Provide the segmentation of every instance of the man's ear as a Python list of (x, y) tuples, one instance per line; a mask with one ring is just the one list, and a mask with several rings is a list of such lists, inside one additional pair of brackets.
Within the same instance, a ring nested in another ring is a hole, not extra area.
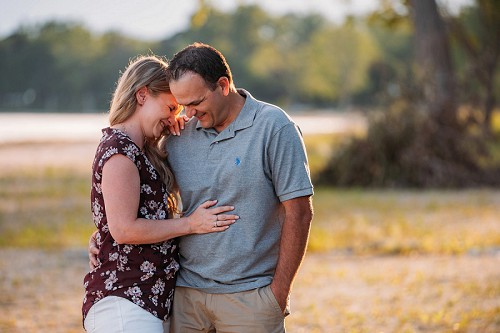
[(223, 76), (218, 79), (217, 83), (222, 89), (223, 95), (226, 96), (229, 94), (230, 89), (230, 85), (229, 80), (228, 78)]
[(147, 87), (141, 87), (136, 93), (136, 97), (138, 104), (142, 106), (145, 102), (147, 94), (148, 96), (148, 91)]

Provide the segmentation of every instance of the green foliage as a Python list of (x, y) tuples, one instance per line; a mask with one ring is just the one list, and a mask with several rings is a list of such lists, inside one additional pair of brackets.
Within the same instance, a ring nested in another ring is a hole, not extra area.
[[(453, 17), (449, 18), (451, 27), (450, 33), (454, 48), (454, 55), (460, 77), (468, 89), (472, 89), (477, 92), (478, 84), (485, 78), (481, 78), (487, 73), (479, 73), (489, 68), (484, 68), (485, 65), (493, 66), (493, 70), (496, 74), (496, 81), (500, 80), (500, 73), (497, 66), (490, 64), (498, 58), (500, 46), (492, 41), (498, 38), (500, 33), (500, 2), (493, 0), (477, 0), (477, 5), (468, 6), (463, 9), (458, 17)], [(496, 95), (500, 94), (500, 87), (496, 84)]]
[[(207, 1), (199, 1), (199, 8), (193, 15), (188, 29), (158, 42), (146, 42), (129, 38), (113, 31), (97, 36), (80, 24), (68, 22), (48, 22), (42, 25), (20, 27), (14, 34), (0, 41), (0, 109), (17, 110), (38, 110), (91, 111), (106, 110), (119, 72), (136, 55), (152, 52), (169, 57), (188, 44), (198, 41), (212, 44), (224, 53), (232, 68), (237, 86), (248, 89), (258, 98), (287, 107), (304, 104), (322, 107), (369, 106), (386, 106), (414, 81), (411, 74), (412, 54), (412, 32), (407, 9), (404, 4), (391, 1), (381, 1), (379, 9), (367, 17), (352, 17), (339, 27), (318, 14), (272, 16), (257, 5), (239, 5), (231, 12), (222, 12)], [(484, 95), (476, 80), (477, 75), (470, 75), (472, 69), (462, 49), (455, 47), (453, 54), (465, 93), (460, 95), (463, 103)], [(484, 47), (493, 45), (490, 30), (483, 31), (478, 18), (478, 6), (474, 5), (462, 12), (456, 19), (463, 23), (475, 43)], [(495, 82), (500, 81), (500, 75), (496, 69)], [(497, 95), (499, 85), (492, 84)], [(478, 48), (478, 54), (487, 54)]]
[(201, 0), (199, 10), (192, 16), (190, 28), (158, 43), (135, 40), (114, 32), (98, 35), (92, 34), (82, 25), (69, 22), (48, 22), (40, 26), (24, 27), (0, 41), (0, 100), (0, 109), (19, 110), (28, 109), (78, 111), (106, 110), (119, 72), (135, 55), (152, 52), (169, 57), (188, 44), (198, 41), (212, 44), (223, 52), (231, 66), (237, 86), (248, 89), (258, 98), (285, 106), (297, 104), (308, 104), (322, 106), (348, 105), (364, 98), (363, 92), (373, 90), (368, 70), (376, 60), (384, 57), (379, 44), (362, 20), (352, 20), (341, 26), (337, 26), (318, 14), (272, 16), (256, 5), (240, 5), (231, 13), (223, 12)]
[(297, 51), (301, 60), (302, 71), (297, 82), (299, 94), (309, 103), (317, 101), (330, 102), (338, 101), (342, 105), (348, 104), (354, 92), (362, 91), (366, 86), (369, 65), (378, 57), (378, 49), (369, 35), (349, 24), (337, 28), (333, 27), (322, 30), (312, 36), (308, 46)]
[(477, 109), (482, 110), (480, 119), (482, 123), (485, 134), (491, 134), (492, 126), (491, 118), (494, 108), (499, 103), (497, 99), (500, 93), (500, 72), (499, 68), (500, 52), (500, 44), (493, 41), (500, 39), (500, 2), (495, 0), (477, 0), (475, 6), (468, 6), (461, 13), (459, 17), (448, 17), (448, 23), (452, 44), (454, 48), (454, 58), (458, 66), (457, 75), (460, 80), (462, 93), (457, 97), (461, 103), (471, 104)]
[(94, 36), (84, 27), (78, 24), (68, 23), (48, 22), (43, 25), (29, 28), (21, 28), (12, 35), (0, 41), (0, 99), (0, 107), (12, 109), (27, 109), (92, 111), (106, 109), (120, 70), (128, 63), (129, 59), (140, 53), (146, 53), (151, 44), (130, 39), (112, 32), (99, 36)]
[[(237, 86), (245, 87), (260, 98), (284, 105), (299, 103), (322, 105), (348, 104), (355, 94), (366, 87), (367, 69), (378, 54), (378, 50), (370, 34), (363, 29), (361, 24), (350, 23), (337, 27), (318, 15), (287, 15), (280, 17), (272, 17), (257, 6), (239, 6), (231, 16), (215, 10), (203, 8), (203, 23), (198, 23), (188, 31), (175, 37), (175, 43), (178, 47), (197, 41), (215, 45), (224, 53), (232, 68)], [(165, 42), (164, 46), (173, 46), (174, 44)]]
[(411, 23), (407, 16), (400, 16), (395, 13), (390, 14), (387, 8), (382, 7), (381, 11), (372, 14), (366, 21), (367, 28), (374, 42), (378, 49), (378, 57), (370, 63), (366, 74), (367, 76), (365, 89), (359, 91), (357, 98), (360, 102), (368, 104), (372, 106), (388, 106), (394, 98), (398, 98), (406, 87), (411, 86), (414, 79), (411, 74), (412, 69), (413, 45)]

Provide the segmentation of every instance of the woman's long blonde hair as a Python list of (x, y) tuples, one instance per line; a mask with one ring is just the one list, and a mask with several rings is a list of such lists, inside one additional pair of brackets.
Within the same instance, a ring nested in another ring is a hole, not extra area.
[[(141, 88), (146, 87), (152, 96), (157, 96), (161, 93), (165, 92), (170, 93), (168, 77), (168, 63), (160, 57), (153, 55), (148, 56), (139, 56), (132, 60), (127, 67), (118, 80), (116, 88), (110, 105), (109, 118), (110, 126), (122, 123), (133, 115), (138, 105), (136, 94)], [(144, 152), (159, 174), (161, 179), (166, 185), (168, 193), (168, 208), (171, 216), (178, 213), (178, 188), (173, 174), (167, 162), (167, 154), (165, 150), (165, 143), (166, 135), (162, 134), (159, 138), (153, 139), (145, 139), (144, 146)]]

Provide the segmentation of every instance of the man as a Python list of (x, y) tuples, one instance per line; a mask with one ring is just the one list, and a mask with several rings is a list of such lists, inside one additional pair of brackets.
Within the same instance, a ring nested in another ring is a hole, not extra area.
[(284, 318), (288, 312), (288, 299), (296, 273), (304, 256), (312, 217), (311, 197), (313, 193), (304, 145), (298, 128), (282, 110), (275, 106), (258, 101), (245, 90), (235, 88), (230, 69), (223, 55), (211, 46), (195, 43), (177, 53), (169, 63), (171, 91), (179, 104), (183, 105), (187, 116), (195, 118), (190, 121), (181, 135), (169, 139), (167, 145), (168, 159), (178, 182), (185, 213), (190, 214), (206, 198), (218, 199), (220, 204), (235, 205), (235, 214), (241, 218), (224, 233), (181, 237), (180, 246), (180, 269), (176, 287), (172, 328), (174, 332), (284, 332)]
[(169, 65), (171, 91), (179, 104), (183, 105), (187, 116), (193, 118), (186, 125), (181, 135), (170, 137), (167, 144), (168, 159), (180, 189), (184, 214), (190, 215), (198, 205), (209, 198), (217, 199), (220, 205), (232, 205), (240, 219), (223, 233), (186, 236), (180, 239), (180, 270), (177, 278), (171, 332), (285, 332), (284, 320), (289, 311), (288, 301), (294, 279), (305, 254), (312, 216), (311, 196), (313, 192), (305, 149), (299, 129), (285, 112), (277, 107), (254, 99), (248, 91), (235, 88), (229, 66), (221, 53), (209, 45), (195, 43), (175, 54)]

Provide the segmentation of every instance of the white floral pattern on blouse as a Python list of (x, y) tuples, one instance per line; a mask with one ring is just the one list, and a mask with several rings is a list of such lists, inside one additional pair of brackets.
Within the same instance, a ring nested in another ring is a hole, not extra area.
[(93, 165), (91, 197), (91, 207), (93, 220), (98, 230), (96, 240), (100, 250), (98, 258), (99, 265), (85, 276), (84, 280), (85, 296), (83, 302), (82, 312), (84, 318), (93, 304), (107, 296), (118, 296), (126, 298), (161, 319), (167, 319), (171, 310), (176, 274), (179, 268), (178, 259), (178, 243), (176, 238), (155, 244), (132, 245), (128, 244), (119, 244), (114, 240), (109, 231), (101, 186), (102, 168), (111, 157), (117, 154), (123, 155), (130, 159), (137, 167), (140, 177), (140, 201), (137, 216), (144, 219), (156, 220), (168, 218), (167, 193), (165, 185), (161, 182), (157, 172), (146, 156), (132, 140), (124, 133), (116, 129), (105, 128), (94, 159)]

